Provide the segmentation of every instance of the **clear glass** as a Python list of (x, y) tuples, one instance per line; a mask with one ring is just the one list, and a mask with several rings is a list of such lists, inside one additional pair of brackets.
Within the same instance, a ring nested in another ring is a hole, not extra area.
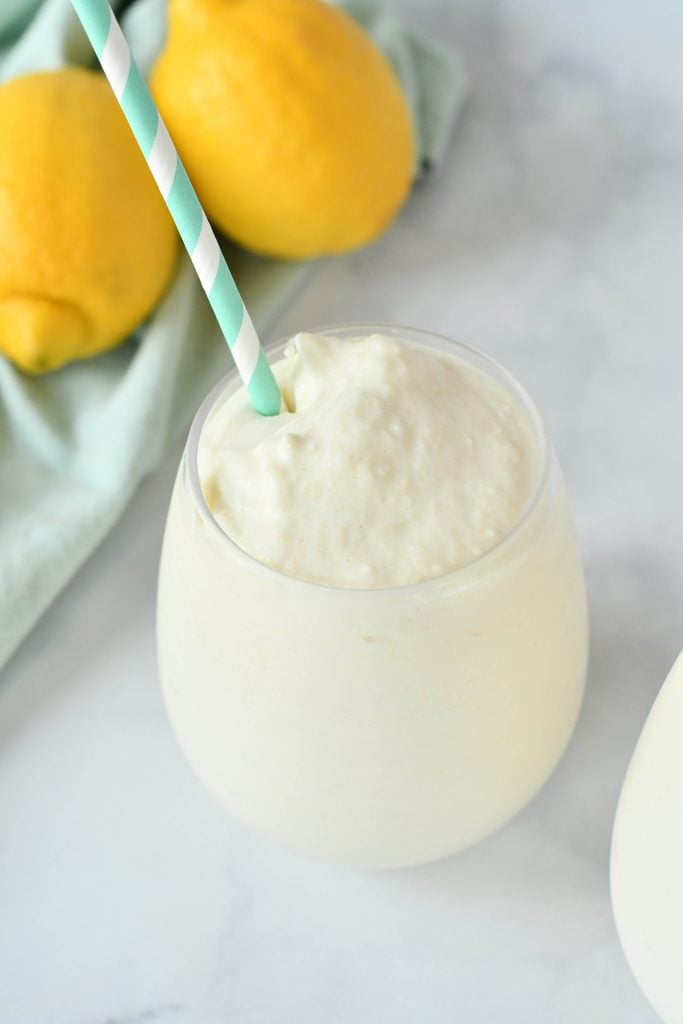
[(471, 348), (420, 330), (360, 323), (322, 331), (349, 338), (379, 331), (450, 352), (485, 371), (516, 396), (532, 422), (541, 454), (538, 484), (525, 514), (504, 539), (478, 560), (445, 576), (409, 586), (375, 590), (351, 590), (321, 586), (282, 575), (253, 559), (222, 532), (204, 501), (197, 474), (197, 450), (202, 428), (214, 405), (240, 386), (234, 371), (212, 391), (195, 417), (173, 492), (162, 553), (158, 605), (158, 649), (163, 693), (178, 741), (198, 776), (232, 814), (272, 839), (308, 856), (363, 867), (394, 867), (426, 862), (458, 851), (498, 828), (529, 800), (549, 776), (569, 741), (582, 702), (587, 654), (587, 616), (582, 567), (565, 486), (539, 414), (521, 386), (500, 366)]

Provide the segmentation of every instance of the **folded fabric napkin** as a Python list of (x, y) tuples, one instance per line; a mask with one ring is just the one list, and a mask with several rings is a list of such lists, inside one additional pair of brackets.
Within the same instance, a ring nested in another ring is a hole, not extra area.
[[(183, 257), (171, 288), (152, 317), (121, 348), (37, 379), (25, 376), (0, 356), (0, 662), (1, 666), (50, 603), (118, 519), (143, 476), (157, 464), (167, 447), (187, 429), (191, 416), (206, 392), (230, 367), (230, 356), (188, 259)], [(407, 28), (399, 19), (370, 0), (355, 0), (342, 5), (372, 34), (398, 71), (413, 111), (423, 171), (439, 162), (467, 88), (459, 59), (451, 51)], [(67, 0), (5, 0), (0, 11), (0, 80), (21, 74), (71, 64), (94, 65), (94, 56)], [(226, 244), (225, 254), (258, 330), (263, 333), (316, 265), (265, 260)], [(139, 0), (126, 5), (121, 24), (144, 74), (162, 47), (165, 31), (165, 0)]]

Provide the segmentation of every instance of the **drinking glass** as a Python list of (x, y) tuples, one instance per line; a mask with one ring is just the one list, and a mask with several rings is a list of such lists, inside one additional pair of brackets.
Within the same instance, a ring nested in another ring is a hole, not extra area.
[[(164, 698), (178, 741), (196, 774), (231, 814), (264, 835), (304, 855), (361, 867), (397, 867), (433, 860), (469, 846), (506, 822), (533, 796), (552, 771), (568, 743), (582, 702), (587, 654), (587, 616), (582, 567), (566, 489), (540, 415), (522, 387), (500, 365), (474, 349), (424, 331), (371, 323), (323, 329), (323, 333), (352, 338), (378, 332), (455, 355), (496, 380), (518, 401), (531, 423), (540, 455), (535, 490), (522, 516), (492, 549), (465, 567), (414, 585), (362, 591), (319, 585), (286, 576), (252, 558), (222, 531), (205, 502), (198, 479), (197, 454), (204, 422), (241, 384), (234, 370), (207, 396), (192, 425), (171, 499), (161, 561), (158, 606), (158, 652)], [(277, 360), (284, 342), (270, 351)]]

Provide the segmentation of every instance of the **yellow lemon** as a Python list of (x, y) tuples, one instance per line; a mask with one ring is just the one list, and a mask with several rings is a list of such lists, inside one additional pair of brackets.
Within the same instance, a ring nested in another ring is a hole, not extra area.
[(288, 258), (305, 258), (348, 250), (373, 240), (387, 226), (408, 194), (416, 159), (409, 107), (390, 65), (365, 32), (346, 13), (320, 0), (170, 0), (168, 41), (151, 75), (152, 91), (210, 218), (227, 234), (247, 248), (266, 254)]
[(0, 88), (0, 350), (27, 372), (42, 372), (107, 349), (123, 340), (152, 309), (170, 281), (178, 251), (177, 232), (106, 80), (95, 72), (74, 68), (28, 75), (11, 81)]

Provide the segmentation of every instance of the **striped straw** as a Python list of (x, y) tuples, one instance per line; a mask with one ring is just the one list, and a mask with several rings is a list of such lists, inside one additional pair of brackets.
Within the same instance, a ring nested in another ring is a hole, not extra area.
[(133, 58), (124, 36), (107, 0), (72, 0), (72, 4), (91, 43), (177, 227), (224, 335), (254, 408), (263, 415), (276, 415), (281, 407), (280, 392), (250, 318), (220, 249), (216, 238), (147, 87)]

